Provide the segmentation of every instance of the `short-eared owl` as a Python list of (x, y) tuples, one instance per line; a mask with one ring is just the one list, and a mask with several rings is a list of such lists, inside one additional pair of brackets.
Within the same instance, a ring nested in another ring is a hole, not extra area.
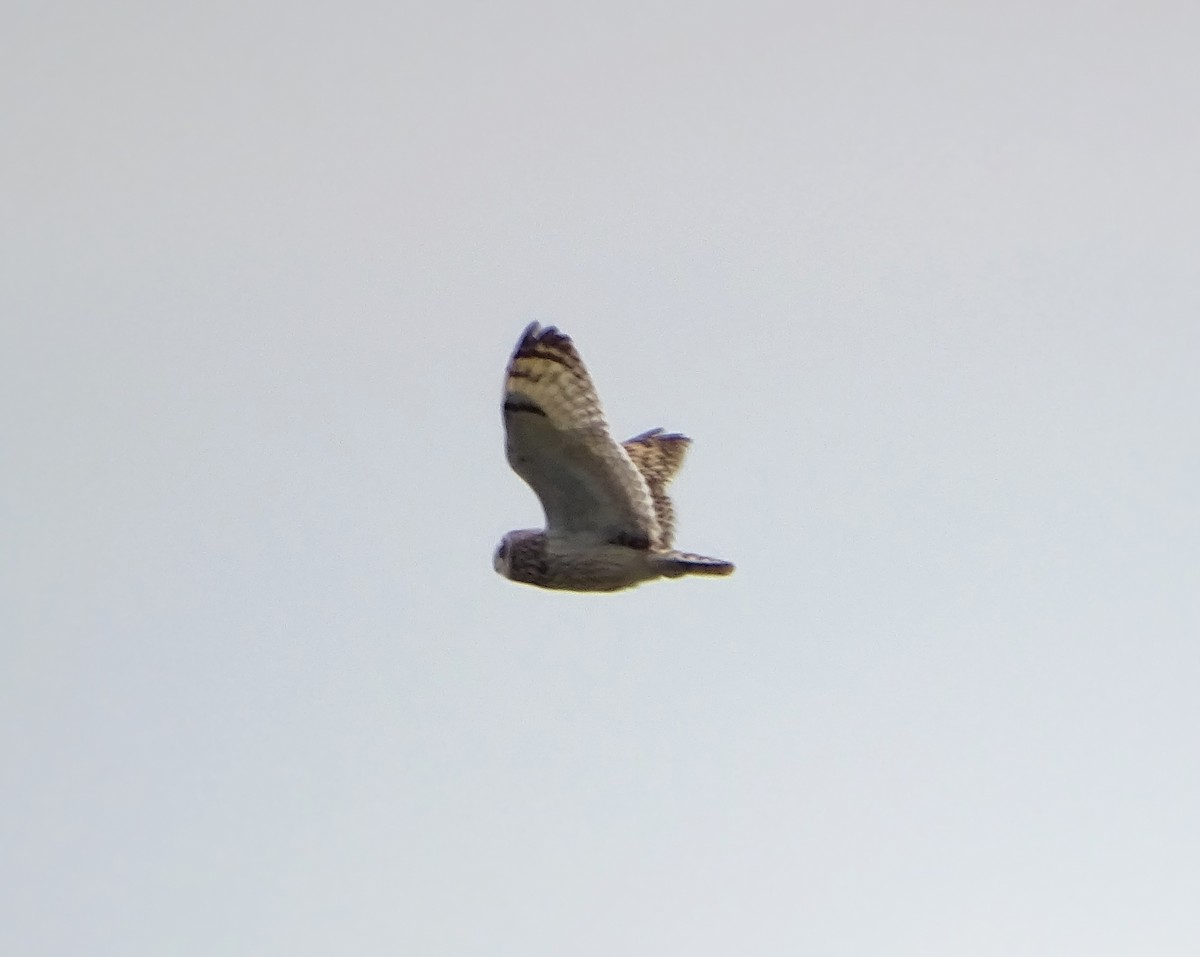
[(620, 444), (611, 437), (593, 384), (571, 339), (553, 327), (543, 329), (535, 322), (525, 330), (507, 367), (503, 406), (509, 463), (539, 496), (545, 513), (546, 530), (515, 530), (504, 536), (494, 556), (495, 570), (512, 580), (548, 588), (579, 591), (615, 591), (655, 578), (688, 575), (729, 575), (735, 568), (730, 562), (674, 550), (674, 512), (665, 488), (678, 471), (691, 440), (656, 428)]

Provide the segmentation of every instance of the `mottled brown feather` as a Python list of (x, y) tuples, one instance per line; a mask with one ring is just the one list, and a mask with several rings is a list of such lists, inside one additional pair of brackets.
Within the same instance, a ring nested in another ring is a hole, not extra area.
[(658, 539), (651, 546), (657, 549), (669, 549), (673, 546), (675, 527), (674, 508), (665, 488), (679, 471), (691, 443), (690, 439), (680, 434), (666, 433), (660, 427), (625, 441), (623, 446), (649, 487), (660, 531)]

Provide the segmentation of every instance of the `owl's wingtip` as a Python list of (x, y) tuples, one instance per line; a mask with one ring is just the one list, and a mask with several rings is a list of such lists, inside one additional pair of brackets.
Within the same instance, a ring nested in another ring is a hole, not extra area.
[(531, 321), (525, 328), (519, 337), (515, 351), (519, 352), (524, 348), (528, 347), (537, 341), (542, 330), (540, 322), (536, 321)]
[(537, 320), (529, 324), (523, 332), (514, 352), (514, 357), (518, 358), (531, 354), (536, 348), (556, 348), (573, 352), (574, 348), (572, 339), (553, 325), (543, 327)]

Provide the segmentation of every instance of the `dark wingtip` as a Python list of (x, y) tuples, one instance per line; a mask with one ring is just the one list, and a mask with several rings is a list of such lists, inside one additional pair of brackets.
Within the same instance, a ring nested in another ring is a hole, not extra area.
[(521, 351), (530, 347), (537, 342), (541, 331), (541, 327), (539, 322), (535, 321), (529, 324), (522, 333), (518, 341), (514, 354), (520, 354)]
[(573, 344), (571, 338), (554, 326), (542, 327), (539, 322), (534, 321), (525, 328), (514, 352), (514, 357), (524, 357), (533, 353), (538, 346), (554, 346), (569, 350)]
[(658, 427), (642, 433), (629, 439), (624, 444), (653, 442), (662, 443), (683, 443), (690, 444), (692, 440), (688, 437), (679, 433), (666, 433), (663, 428)]

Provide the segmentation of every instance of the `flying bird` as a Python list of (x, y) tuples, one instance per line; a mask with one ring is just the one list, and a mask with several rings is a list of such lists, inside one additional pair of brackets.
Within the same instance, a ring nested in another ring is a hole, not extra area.
[(494, 555), (495, 571), (511, 580), (547, 588), (587, 592), (618, 591), (658, 577), (674, 578), (689, 574), (725, 576), (734, 571), (732, 562), (674, 550), (674, 510), (665, 488), (680, 468), (691, 440), (656, 428), (619, 444), (610, 435), (594, 385), (571, 339), (556, 329), (533, 323), (525, 329), (506, 370), (503, 407), (508, 462), (541, 499), (547, 528), (511, 531), (503, 537)]

